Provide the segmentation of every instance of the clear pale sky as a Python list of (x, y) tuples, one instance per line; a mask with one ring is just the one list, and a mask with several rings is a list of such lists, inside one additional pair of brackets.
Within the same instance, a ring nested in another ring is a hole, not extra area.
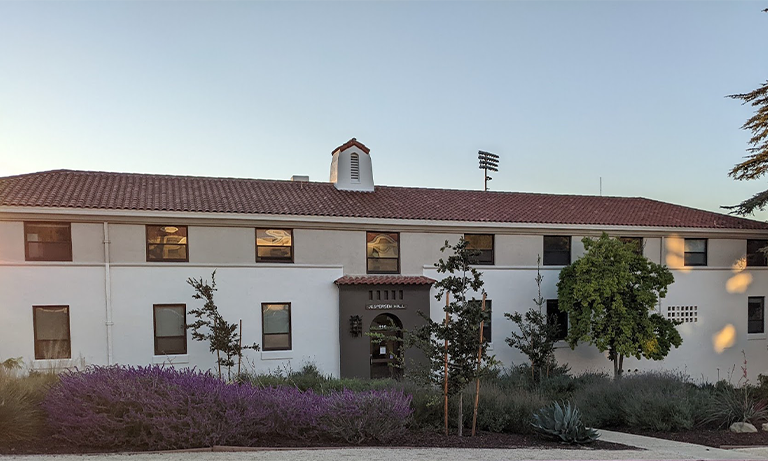
[(0, 2), (0, 176), (60, 168), (193, 175), (285, 179), (295, 174), (309, 175), (311, 180), (328, 181), (331, 150), (354, 136), (371, 148), (376, 184), (471, 189), (482, 188), (482, 173), (476, 168), (478, 148), (501, 155), (500, 168), (490, 185), (495, 190), (598, 195), (601, 175), (604, 195), (641, 196), (716, 211), (768, 187), (767, 181), (735, 182), (726, 172), (745, 155), (749, 134), (739, 128), (754, 111), (725, 95), (753, 90), (768, 78), (768, 13), (768, 1), (445, 2)]

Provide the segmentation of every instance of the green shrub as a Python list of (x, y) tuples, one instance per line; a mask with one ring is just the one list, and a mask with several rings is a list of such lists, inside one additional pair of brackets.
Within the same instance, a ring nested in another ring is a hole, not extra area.
[(677, 431), (690, 429), (705, 422), (712, 394), (711, 390), (691, 384), (686, 377), (678, 373), (666, 372), (650, 372), (621, 378), (613, 381), (598, 379), (582, 386), (573, 396), (577, 406), (583, 410), (583, 417), (586, 423), (595, 427), (626, 427), (658, 431)]
[(40, 406), (49, 389), (58, 379), (56, 375), (51, 373), (34, 373), (27, 376), (16, 376), (15, 373), (0, 372), (0, 429), (0, 444), (5, 444), (22, 441), (32, 440), (38, 437), (45, 428), (46, 422), (46, 415)]
[[(523, 389), (505, 389), (493, 384), (481, 384), (477, 424), (478, 429), (486, 431), (522, 434), (532, 433), (531, 416), (535, 411), (543, 406), (547, 402), (538, 393)], [(468, 428), (471, 424), (474, 400), (474, 387), (465, 393), (464, 402), (468, 402), (464, 410), (465, 422)]]
[(541, 409), (533, 415), (533, 428), (538, 434), (548, 438), (559, 440), (564, 443), (575, 444), (584, 444), (593, 442), (599, 438), (599, 434), (594, 429), (586, 427), (582, 421), (580, 411), (569, 402), (564, 402), (562, 406), (557, 402), (552, 405)]
[(372, 390), (382, 390), (402, 387), (397, 381), (384, 379), (376, 380), (371, 380), (351, 378), (336, 378), (330, 375), (323, 375), (315, 365), (310, 363), (304, 365), (301, 370), (296, 371), (291, 369), (283, 370), (279, 369), (269, 373), (259, 374), (241, 373), (237, 378), (237, 382), (247, 382), (260, 388), (287, 386), (296, 388), (302, 391), (311, 390), (319, 394), (327, 394), (333, 392), (339, 392), (345, 389), (358, 392)]
[(748, 422), (758, 425), (761, 423), (768, 421), (768, 401), (759, 397), (758, 391), (748, 386), (740, 388), (725, 387), (716, 392), (711, 400), (704, 422), (719, 427), (726, 427), (735, 422)]

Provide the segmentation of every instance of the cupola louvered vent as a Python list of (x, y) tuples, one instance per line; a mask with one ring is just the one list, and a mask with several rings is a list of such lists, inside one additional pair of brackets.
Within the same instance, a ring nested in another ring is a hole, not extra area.
[(360, 172), (359, 155), (352, 152), (350, 160), (351, 160), (350, 171), (351, 180), (359, 183), (360, 177)]

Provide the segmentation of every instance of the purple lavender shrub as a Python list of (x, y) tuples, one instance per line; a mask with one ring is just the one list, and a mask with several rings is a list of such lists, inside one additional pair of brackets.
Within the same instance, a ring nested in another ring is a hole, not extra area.
[(287, 440), (342, 441), (358, 444), (369, 440), (388, 441), (402, 433), (411, 411), (411, 398), (400, 391), (340, 392), (325, 396), (288, 387), (259, 388), (246, 384), (227, 384), (209, 373), (158, 367), (111, 367), (89, 367), (85, 371), (65, 373), (47, 395), (43, 405), (48, 414), (48, 420), (57, 437), (77, 445), (126, 450), (161, 450), (226, 445), (243, 446), (264, 445)]
[(402, 390), (375, 390), (364, 392), (356, 392), (345, 389), (341, 392), (329, 394), (327, 398), (325, 414), (320, 418), (320, 426), (324, 436), (332, 440), (343, 441), (353, 444), (359, 444), (372, 441), (388, 442), (393, 440), (404, 433), (406, 424), (412, 412), (410, 395), (405, 395)]

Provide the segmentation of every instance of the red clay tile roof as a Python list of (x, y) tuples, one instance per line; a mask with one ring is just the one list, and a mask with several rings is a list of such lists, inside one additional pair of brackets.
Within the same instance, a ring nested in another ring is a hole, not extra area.
[(768, 223), (745, 219), (642, 198), (586, 196), (377, 186), (374, 192), (339, 191), (331, 183), (155, 175), (62, 170), (55, 170), (0, 178), (0, 206), (73, 208), (84, 209), (141, 210), (364, 218), (502, 223), (557, 224), (605, 226), (638, 226), (768, 230)]
[(372, 275), (368, 276), (344, 276), (336, 280), (334, 283), (338, 285), (431, 285), (436, 282), (435, 280), (424, 276), (417, 276), (383, 275), (375, 276)]
[(370, 149), (360, 142), (355, 139), (357, 138), (351, 138), (350, 140), (340, 146), (336, 148), (332, 151), (332, 155), (338, 151), (342, 151), (354, 145), (367, 154), (370, 154)]

